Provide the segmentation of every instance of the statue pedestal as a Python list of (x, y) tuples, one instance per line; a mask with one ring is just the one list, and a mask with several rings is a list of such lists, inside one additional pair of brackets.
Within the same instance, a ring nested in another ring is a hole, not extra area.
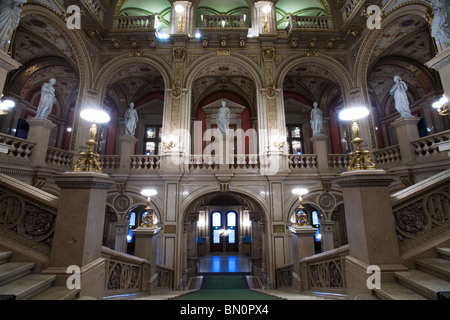
[(419, 139), (417, 124), (421, 118), (415, 117), (401, 117), (390, 124), (396, 129), (397, 136), (400, 153), (402, 158), (402, 162), (406, 164), (415, 162), (416, 156), (414, 147), (410, 142), (414, 140)]
[(311, 141), (313, 145), (314, 153), (317, 154), (317, 165), (319, 170), (327, 169), (328, 167), (328, 158), (327, 143), (328, 137), (327, 135), (319, 134), (321, 135), (316, 135), (311, 137), (310, 140)]
[(57, 126), (48, 119), (41, 119), (29, 118), (26, 120), (29, 125), (29, 131), (27, 140), (35, 144), (32, 150), (31, 159), (31, 165), (34, 167), (45, 167), (46, 163), (47, 153), (49, 141), (52, 129)]
[(3, 91), (6, 80), (7, 74), (11, 71), (17, 69), (23, 65), (13, 59), (6, 53), (0, 49), (0, 96)]
[(137, 140), (138, 139), (133, 136), (129, 135), (123, 135), (119, 137), (120, 147), (120, 172), (127, 172), (130, 170), (131, 164), (131, 158), (130, 156), (135, 154), (135, 147)]

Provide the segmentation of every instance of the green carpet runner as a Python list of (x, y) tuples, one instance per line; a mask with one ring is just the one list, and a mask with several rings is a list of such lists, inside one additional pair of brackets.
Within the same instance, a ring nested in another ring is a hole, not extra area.
[(200, 290), (174, 298), (176, 300), (277, 300), (280, 298), (271, 296), (258, 292), (250, 290), (248, 287), (245, 275), (214, 275), (208, 274), (203, 276), (202, 286)]

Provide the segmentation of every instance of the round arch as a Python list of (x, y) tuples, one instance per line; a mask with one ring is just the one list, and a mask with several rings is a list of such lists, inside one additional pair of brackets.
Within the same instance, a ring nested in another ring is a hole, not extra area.
[(347, 97), (347, 92), (353, 88), (353, 82), (350, 74), (344, 66), (343, 66), (337, 61), (329, 57), (323, 56), (311, 57), (299, 56), (295, 56), (281, 63), (277, 71), (278, 77), (276, 80), (277, 87), (282, 87), (285, 78), (287, 74), (290, 70), (296, 66), (304, 64), (309, 65), (316, 65), (330, 71), (334, 75), (334, 79), (333, 79), (340, 88), (345, 102)]
[(146, 57), (137, 57), (121, 56), (111, 61), (102, 68), (95, 79), (92, 88), (94, 91), (98, 93), (98, 97), (99, 99), (105, 96), (108, 84), (113, 77), (118, 71), (129, 67), (138, 63), (145, 64), (150, 66), (154, 68), (160, 73), (163, 78), (165, 85), (166, 89), (170, 88), (170, 69), (165, 62), (160, 59), (156, 57), (144, 56)]
[(370, 69), (370, 60), (374, 51), (376, 46), (379, 42), (387, 30), (402, 17), (406, 15), (416, 15), (426, 20), (427, 12), (431, 9), (430, 4), (423, 2), (418, 2), (417, 1), (404, 3), (384, 14), (386, 17), (381, 21), (382, 27), (381, 29), (372, 29), (368, 31), (360, 46), (361, 50), (358, 51), (355, 61), (355, 66), (353, 72), (354, 87), (361, 88), (364, 101), (367, 105), (370, 101), (370, 97), (368, 95), (368, 85), (367, 80)]

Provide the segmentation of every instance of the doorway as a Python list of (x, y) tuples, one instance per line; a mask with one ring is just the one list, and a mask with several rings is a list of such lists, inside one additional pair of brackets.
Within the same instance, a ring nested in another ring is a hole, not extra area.
[(211, 224), (210, 228), (211, 232), (210, 241), (210, 252), (238, 252), (238, 248), (239, 230), (237, 223), (238, 219), (238, 214), (234, 211), (228, 211), (223, 213), (220, 211), (215, 211), (211, 213)]

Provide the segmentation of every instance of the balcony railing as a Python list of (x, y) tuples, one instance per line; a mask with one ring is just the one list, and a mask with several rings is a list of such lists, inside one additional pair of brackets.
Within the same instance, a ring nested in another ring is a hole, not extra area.
[(245, 15), (203, 15), (202, 17), (203, 19), (202, 28), (213, 28), (215, 29), (220, 28), (245, 28)]
[(295, 155), (290, 155), (288, 156), (289, 162), (289, 167), (292, 169), (317, 169), (317, 155), (315, 154), (304, 154), (300, 155), (294, 154)]
[(442, 132), (428, 136), (415, 140), (411, 142), (415, 148), (415, 151), (419, 161), (435, 159), (438, 157), (443, 159), (447, 158), (447, 153), (441, 153), (438, 146), (438, 142), (450, 141), (450, 130), (446, 131)]
[(310, 29), (328, 31), (334, 29), (333, 16), (302, 16), (290, 15), (289, 18), (289, 31), (297, 30), (295, 31), (304, 30), (312, 30)]
[(396, 146), (393, 146), (375, 151), (372, 154), (373, 161), (374, 161), (376, 165), (382, 165), (380, 166), (394, 164), (401, 161), (401, 158), (400, 149), (398, 145), (394, 145)]
[(25, 159), (29, 160), (32, 152), (32, 148), (36, 145), (24, 139), (19, 138), (4, 134), (0, 134), (0, 143), (3, 147), (2, 150), (6, 150), (3, 153), (12, 159)]
[(113, 31), (133, 32), (138, 31), (155, 31), (155, 15), (151, 15), (147, 16), (115, 16), (113, 24)]

